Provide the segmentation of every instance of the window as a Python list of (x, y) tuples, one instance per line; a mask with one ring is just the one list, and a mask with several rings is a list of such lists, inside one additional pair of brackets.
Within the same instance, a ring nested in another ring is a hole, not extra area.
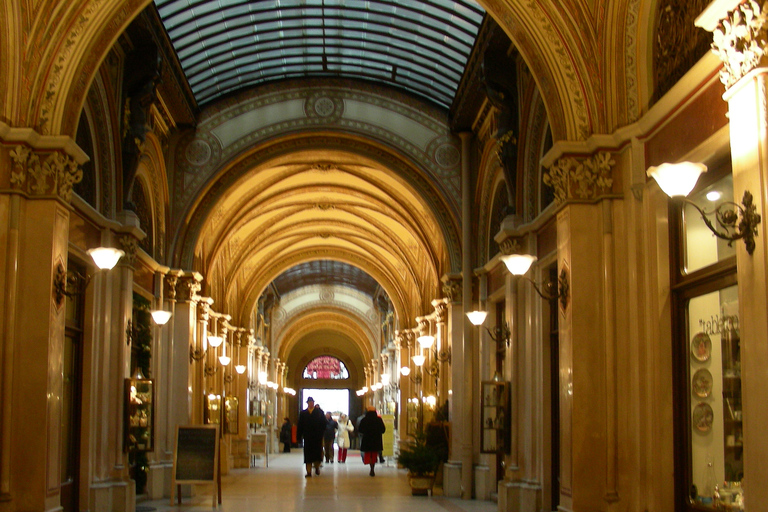
[(305, 368), (302, 377), (305, 379), (349, 379), (349, 372), (343, 362), (336, 358), (331, 356), (321, 356), (312, 360)]

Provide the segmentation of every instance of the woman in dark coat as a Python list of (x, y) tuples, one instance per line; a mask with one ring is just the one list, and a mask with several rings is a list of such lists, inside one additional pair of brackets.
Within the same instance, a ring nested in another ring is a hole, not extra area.
[(292, 441), (292, 427), (289, 418), (284, 418), (284, 423), (281, 428), (280, 435), (280, 442), (284, 444), (283, 453), (290, 453), (290, 448)]
[(363, 461), (370, 466), (370, 476), (375, 476), (374, 468), (379, 456), (379, 453), (383, 451), (383, 444), (382, 435), (386, 430), (384, 422), (378, 415), (374, 407), (370, 407), (359, 424), (358, 433), (363, 434), (360, 448), (363, 453)]
[(311, 477), (312, 466), (314, 465), (316, 475), (320, 475), (320, 467), (323, 457), (323, 436), (326, 426), (326, 420), (324, 412), (319, 407), (315, 407), (313, 398), (309, 397), (307, 401), (308, 408), (300, 412), (297, 428), (297, 438), (303, 438), (304, 462), (306, 466), (306, 477)]

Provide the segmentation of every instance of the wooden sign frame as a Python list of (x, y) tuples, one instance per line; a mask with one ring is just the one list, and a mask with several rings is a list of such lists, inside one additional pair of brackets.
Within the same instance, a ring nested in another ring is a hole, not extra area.
[(221, 503), (220, 441), (219, 436), (219, 425), (177, 425), (175, 446), (170, 503), (174, 505), (174, 489), (177, 493), (178, 504), (181, 504), (181, 484), (213, 483), (213, 507)]

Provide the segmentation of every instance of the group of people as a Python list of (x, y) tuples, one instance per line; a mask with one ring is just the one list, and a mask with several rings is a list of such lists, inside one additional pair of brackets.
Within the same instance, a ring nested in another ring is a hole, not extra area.
[[(333, 464), (334, 454), (334, 440), (338, 445), (338, 463), (345, 463), (350, 443), (350, 433), (356, 429), (347, 415), (341, 414), (338, 421), (334, 420), (330, 412), (324, 413), (320, 407), (316, 405), (312, 397), (307, 398), (307, 408), (300, 412), (297, 427), (297, 439), (303, 439), (304, 462), (306, 467), (306, 478), (311, 477), (313, 468), (316, 475), (319, 475), (322, 462)], [(382, 436), (386, 430), (384, 422), (373, 407), (369, 407), (363, 418), (359, 422), (357, 431), (364, 463), (370, 466), (369, 476), (375, 476), (374, 468), (383, 450)], [(286, 422), (281, 430), (280, 441), (287, 444), (284, 451), (289, 451), (291, 439), (290, 423), (287, 417)]]

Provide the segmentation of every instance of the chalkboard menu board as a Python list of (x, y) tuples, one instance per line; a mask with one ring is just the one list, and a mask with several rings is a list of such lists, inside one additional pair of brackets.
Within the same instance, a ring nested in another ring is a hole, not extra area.
[[(219, 481), (219, 425), (214, 425), (177, 426), (176, 447), (174, 461), (172, 490), (176, 485), (184, 483), (214, 483), (214, 505), (216, 500), (216, 491)], [(217, 492), (220, 504), (220, 487)], [(170, 501), (173, 505), (173, 495)], [(179, 501), (181, 497), (179, 492)]]

